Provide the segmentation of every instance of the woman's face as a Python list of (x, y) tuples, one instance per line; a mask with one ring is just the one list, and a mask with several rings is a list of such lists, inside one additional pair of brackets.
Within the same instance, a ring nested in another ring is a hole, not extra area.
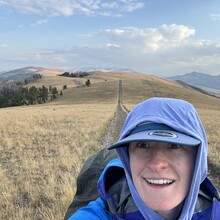
[(194, 169), (194, 164), (197, 151), (197, 147), (190, 147), (174, 144), (155, 142), (132, 142), (129, 147), (130, 167), (133, 181), (137, 191), (142, 199), (148, 207), (157, 212), (164, 217), (169, 218), (174, 215), (174, 214), (181, 205), (189, 190)]

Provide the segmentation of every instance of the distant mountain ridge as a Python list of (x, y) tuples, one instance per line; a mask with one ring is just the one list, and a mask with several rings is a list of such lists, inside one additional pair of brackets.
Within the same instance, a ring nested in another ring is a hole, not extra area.
[(26, 79), (31, 77), (36, 74), (47, 75), (57, 75), (65, 71), (64, 69), (56, 68), (49, 68), (39, 67), (30, 66), (26, 67), (12, 70), (10, 71), (4, 72), (0, 74), (0, 82), (9, 81), (7, 80), (19, 81), (23, 81)]
[(135, 73), (137, 72), (130, 69), (122, 68), (95, 68), (95, 67), (80, 69), (73, 69), (69, 70), (60, 68), (49, 68), (39, 67), (29, 66), (27, 67), (26, 67), (5, 72), (0, 72), (0, 82), (11, 80), (16, 81), (22, 81), (26, 79), (27, 78), (29, 78), (36, 74), (47, 75), (45, 76), (57, 75), (62, 73), (66, 71), (71, 72), (83, 71), (90, 72), (96, 71), (109, 72), (130, 72)]
[(98, 68), (100, 67), (89, 67), (85, 68), (78, 69), (74, 68), (76, 69), (71, 69), (70, 72), (82, 71), (91, 72), (97, 71), (106, 72), (124, 72), (137, 73), (136, 71), (128, 68), (124, 68), (112, 67), (114, 68), (108, 67), (104, 68), (102, 67)]
[(18, 81), (25, 80), (25, 79), (30, 77), (34, 75), (40, 73), (38, 72), (42, 71), (42, 68), (38, 67), (25, 67), (23, 68), (17, 69), (6, 72), (0, 74), (0, 81), (4, 81), (11, 80)]
[(196, 71), (182, 75), (169, 77), (166, 78), (172, 80), (180, 81), (184, 82), (190, 85), (205, 89), (218, 90), (220, 91), (220, 75), (214, 76), (204, 73), (194, 72)]
[[(80, 69), (74, 69), (74, 68), (70, 70), (59, 68), (53, 68), (39, 67), (29, 66), (24, 68), (16, 69), (6, 72), (1, 72), (0, 77), (0, 83), (6, 81), (10, 80), (17, 81), (23, 81), (26, 79), (31, 77), (36, 74), (40, 74), (46, 76), (53, 76), (61, 74), (66, 71), (73, 72), (82, 71), (91, 72), (95, 71), (108, 72), (119, 72), (138, 73), (135, 71), (130, 69), (122, 68), (95, 68), (95, 67)], [(170, 77), (166, 77), (166, 79), (177, 81), (181, 81), (192, 86), (207, 90), (214, 92), (220, 92), (220, 75), (216, 76), (208, 75), (210, 74), (195, 72), (196, 71), (182, 75), (178, 75)]]

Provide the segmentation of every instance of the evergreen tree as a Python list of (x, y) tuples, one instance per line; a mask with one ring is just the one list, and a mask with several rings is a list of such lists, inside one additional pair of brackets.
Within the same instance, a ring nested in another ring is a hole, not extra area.
[(52, 97), (52, 99), (56, 99), (58, 94), (58, 91), (56, 87), (52, 87), (51, 93)]
[(28, 100), (30, 104), (35, 104), (37, 101), (37, 99), (39, 95), (38, 89), (34, 86), (33, 86), (31, 87), (30, 87), (29, 91)]
[(85, 84), (88, 88), (91, 84), (90, 80), (88, 79)]
[(49, 93), (47, 88), (43, 85), (42, 88), (39, 88), (39, 98), (41, 102), (42, 104), (42, 102), (46, 103), (48, 99)]

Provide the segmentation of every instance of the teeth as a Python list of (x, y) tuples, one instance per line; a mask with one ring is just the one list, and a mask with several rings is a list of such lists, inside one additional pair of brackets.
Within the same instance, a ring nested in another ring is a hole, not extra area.
[(174, 182), (173, 180), (163, 179), (147, 179), (147, 182), (151, 184), (163, 185), (164, 184), (170, 184)]

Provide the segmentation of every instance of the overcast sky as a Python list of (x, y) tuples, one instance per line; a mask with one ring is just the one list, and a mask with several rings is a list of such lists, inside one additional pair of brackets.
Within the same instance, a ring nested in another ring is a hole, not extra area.
[(161, 76), (168, 76), (188, 73), (194, 71), (216, 75), (220, 75), (220, 0), (187, 0), (181, 1), (171, 0), (67, 0), (0, 0), (0, 70), (9, 70), (27, 66), (60, 67), (68, 69), (97, 67), (102, 68), (128, 68), (139, 72)]

